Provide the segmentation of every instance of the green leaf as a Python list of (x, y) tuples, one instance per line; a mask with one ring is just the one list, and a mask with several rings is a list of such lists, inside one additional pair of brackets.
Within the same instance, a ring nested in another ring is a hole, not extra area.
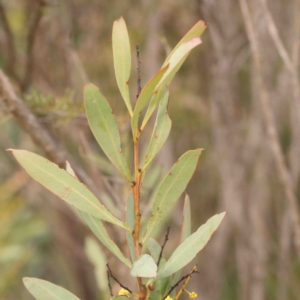
[(166, 217), (178, 198), (186, 188), (186, 187), (192, 176), (197, 166), (202, 149), (198, 149), (189, 151), (182, 155), (178, 161), (173, 167), (167, 176), (163, 180), (159, 186), (155, 196), (150, 217), (144, 237), (143, 242), (144, 243), (161, 221)]
[(95, 278), (96, 276), (98, 286), (102, 294), (106, 295), (107, 297), (109, 293), (106, 266), (106, 259), (104, 254), (99, 245), (93, 238), (87, 237), (85, 240), (85, 252), (89, 260), (94, 266), (95, 274)]
[(108, 211), (85, 185), (80, 182), (66, 171), (60, 168), (55, 164), (44, 158), (34, 153), (23, 150), (11, 150), (16, 159), (28, 174), (35, 180), (51, 192), (61, 198), (61, 199), (74, 206), (78, 209), (95, 217), (117, 225), (131, 231), (125, 224)]
[(187, 238), (184, 242), (179, 245), (173, 253), (162, 269), (160, 269), (157, 275), (157, 279), (163, 278), (168, 276), (176, 272), (192, 261), (192, 260), (204, 247), (208, 242), (213, 234), (216, 230), (225, 216), (225, 211), (224, 213), (218, 214), (212, 217), (193, 234)]
[(130, 298), (126, 296), (115, 296), (110, 299), (112, 300), (127, 300)]
[(149, 251), (151, 255), (155, 261), (158, 261), (161, 250), (161, 247), (155, 239), (151, 238), (150, 237), (147, 241), (147, 246)]
[[(133, 232), (134, 229), (134, 224), (135, 220), (134, 209), (134, 200), (132, 194), (130, 194), (128, 200), (126, 210), (126, 222), (129, 227), (130, 227)], [(127, 241), (129, 249), (131, 260), (133, 263), (136, 259), (135, 251), (134, 240), (132, 234), (133, 233), (127, 232), (126, 233)]]
[(181, 231), (180, 242), (181, 243), (187, 238), (191, 235), (191, 215), (190, 200), (189, 196), (186, 194), (184, 202), (183, 213), (183, 218)]
[(112, 39), (113, 53), (114, 66), (117, 83), (121, 94), (124, 100), (130, 114), (132, 116), (133, 113), (130, 101), (129, 88), (129, 82), (131, 67), (131, 56), (130, 43), (127, 28), (124, 20), (121, 16), (119, 19), (114, 22), (113, 27)]
[[(186, 194), (184, 202), (183, 213), (183, 218), (181, 231), (180, 240), (180, 244), (187, 238), (191, 235), (191, 217), (190, 200), (189, 196)], [(173, 276), (171, 282), (171, 286), (175, 285), (179, 280), (181, 275), (181, 270), (178, 270)], [(173, 293), (172, 295), (171, 293), (171, 297), (174, 297)]]
[(156, 277), (157, 271), (157, 266), (154, 260), (151, 256), (147, 254), (143, 254), (135, 261), (132, 268), (131, 273), (132, 276), (137, 277), (151, 278)]
[(59, 286), (53, 284), (47, 281), (35, 278), (26, 278), (28, 277), (24, 278), (23, 279), (24, 284), (27, 289), (33, 296), (36, 300), (79, 300), (79, 298), (75, 296), (75, 295), (63, 288)]
[(187, 42), (193, 39), (193, 38), (200, 37), (203, 33), (207, 27), (207, 23), (201, 20), (199, 20), (185, 35), (179, 42), (171, 52), (168, 56), (164, 63), (164, 65), (166, 65), (174, 53), (182, 43)]
[(157, 72), (150, 80), (145, 86), (142, 90), (137, 100), (133, 115), (131, 122), (133, 136), (135, 139), (138, 133), (138, 125), (139, 117), (142, 111), (146, 105), (148, 101), (151, 96), (152, 95), (158, 92), (157, 90), (158, 86), (157, 86), (163, 76), (167, 70), (168, 69), (168, 65), (166, 65), (166, 66)]
[[(157, 279), (154, 283), (154, 291), (152, 291), (150, 296), (150, 300), (163, 299), (163, 298), (167, 291), (169, 285), (170, 279), (169, 277), (158, 280)], [(161, 253), (161, 247), (155, 239), (149, 238), (147, 241), (147, 246), (151, 254), (155, 261), (158, 261), (160, 253)], [(163, 255), (162, 257), (159, 265), (159, 269), (164, 267), (166, 260)]]
[[(158, 85), (162, 85), (166, 84), (169, 85), (172, 80), (179, 69), (190, 52), (190, 51), (202, 42), (199, 38), (195, 38), (187, 42), (182, 43), (174, 52), (170, 58), (168, 62), (169, 66), (168, 70), (165, 73)], [(141, 126), (141, 130), (143, 130), (145, 126), (152, 114), (158, 104), (159, 98), (154, 95), (152, 98)], [(165, 65), (162, 66), (165, 67)]]
[(130, 261), (126, 258), (125, 258), (123, 254), (118, 247), (111, 239), (105, 227), (100, 219), (95, 218), (87, 213), (81, 212), (80, 213), (85, 222), (89, 227), (92, 231), (98, 238), (104, 246), (108, 248), (118, 259), (130, 268), (132, 267), (132, 265)]
[(130, 183), (131, 179), (131, 175), (126, 161), (124, 156), (122, 152), (121, 144), (119, 132), (114, 116), (110, 107), (107, 101), (100, 91), (95, 85), (91, 84), (87, 84), (84, 88), (84, 95), (86, 112), (89, 124), (94, 136), (104, 152), (111, 161), (119, 170), (125, 177)]
[(167, 87), (163, 87), (163, 88), (159, 90), (159, 94), (158, 97), (162, 100), (159, 100), (159, 106), (158, 110), (155, 124), (151, 139), (148, 148), (145, 160), (145, 163), (142, 169), (144, 171), (156, 155), (161, 149), (168, 137), (171, 129), (172, 123), (171, 119), (169, 117), (167, 109), (168, 108), (169, 92)]

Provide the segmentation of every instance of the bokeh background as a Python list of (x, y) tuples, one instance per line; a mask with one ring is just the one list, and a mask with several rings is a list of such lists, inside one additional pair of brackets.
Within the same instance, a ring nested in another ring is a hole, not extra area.
[[(148, 211), (151, 198), (159, 181), (183, 152), (198, 147), (205, 148), (196, 173), (187, 190), (191, 198), (193, 231), (215, 213), (227, 211), (226, 219), (209, 244), (196, 259), (200, 273), (192, 278), (188, 289), (196, 291), (200, 300), (295, 300), (300, 298), (299, 196), (300, 145), (299, 49), (300, 43), (300, 0), (176, 0), (131, 0), (0, 0), (0, 271), (0, 300), (32, 299), (21, 282), (24, 276), (39, 277), (63, 286), (84, 300), (107, 299), (106, 269), (102, 267), (108, 259), (115, 274), (133, 288), (127, 272), (106, 250), (85, 241), (92, 235), (70, 208), (32, 181), (21, 169), (6, 148), (22, 148), (42, 154), (62, 166), (67, 158), (83, 181), (121, 217), (128, 194), (122, 179), (110, 165), (93, 138), (87, 125), (82, 100), (82, 89), (84, 82), (92, 82), (100, 87), (112, 106), (119, 126), (128, 160), (132, 162), (131, 154), (130, 125), (127, 112), (116, 85), (112, 58), (111, 35), (113, 21), (122, 15), (128, 25), (132, 49), (131, 89), (133, 103), (136, 95), (136, 71), (135, 46), (139, 44), (142, 63), (142, 86), (159, 69), (165, 57), (187, 31), (200, 19), (210, 23), (202, 38), (203, 43), (191, 53), (172, 83), (169, 111), (173, 124), (172, 131), (166, 145), (159, 154), (143, 186), (144, 212)], [(171, 226), (170, 240), (167, 245), (166, 256), (177, 246), (180, 227), (183, 199), (180, 199), (176, 208), (165, 224)], [(109, 229), (114, 238), (126, 253), (125, 237), (113, 228)], [(163, 242), (165, 231), (163, 228), (157, 241)], [(148, 126), (145, 135), (150, 136), (152, 126)]]

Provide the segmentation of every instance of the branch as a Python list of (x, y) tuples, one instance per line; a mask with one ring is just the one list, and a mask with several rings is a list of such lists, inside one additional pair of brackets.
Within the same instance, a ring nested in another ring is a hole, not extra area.
[(186, 279), (190, 278), (193, 274), (197, 273), (197, 274), (199, 273), (197, 269), (196, 270), (196, 266), (194, 266), (189, 274), (186, 275), (181, 278), (177, 283), (172, 286), (171, 287), (167, 294), (164, 296), (163, 300), (165, 300), (171, 293), (180, 283)]
[(110, 273), (108, 269), (107, 272), (108, 285), (110, 293), (110, 296), (113, 297), (112, 286), (111, 288), (110, 277)]
[(170, 229), (170, 225), (167, 230), (167, 231), (164, 242), (161, 248), (160, 254), (157, 262), (157, 266), (158, 268), (162, 257), (163, 251), (166, 244), (169, 239), (168, 237), (169, 235)]
[(141, 68), (141, 62), (139, 54), (139, 47), (137, 44), (136, 48), (137, 62), (137, 93), (136, 98), (138, 99), (139, 96), (141, 91), (141, 78), (140, 74)]
[(14, 37), (11, 30), (9, 23), (7, 19), (5, 10), (2, 2), (0, 2), (0, 18), (5, 33), (7, 44), (7, 70), (8, 74), (18, 81), (17, 74), (16, 76), (15, 69), (16, 53), (14, 43)]
[(27, 41), (27, 60), (25, 74), (24, 80), (21, 86), (21, 89), (23, 92), (27, 90), (30, 84), (32, 77), (34, 66), (34, 57), (33, 52), (36, 38), (39, 26), (39, 24), (42, 18), (43, 14), (43, 9), (45, 5), (45, 2), (41, 0), (37, 0), (35, 1), (39, 4), (38, 5), (37, 11), (33, 18), (32, 22), (29, 27), (29, 29)]
[(292, 221), (295, 238), (295, 244), (297, 252), (300, 258), (300, 231), (299, 220), (300, 222), (297, 199), (294, 193), (291, 176), (286, 165), (283, 153), (281, 149), (273, 115), (267, 90), (263, 79), (261, 65), (262, 58), (261, 57), (257, 33), (253, 23), (247, 2), (247, 0), (239, 0), (243, 16), (245, 22), (247, 35), (250, 42), (251, 51), (252, 51), (255, 73), (259, 89), (258, 90), (259, 98), (261, 103), (264, 121), (265, 123), (270, 146), (274, 159), (280, 180), (282, 185), (287, 199)]
[(112, 273), (108, 263), (107, 264), (107, 271), (108, 275), (116, 281), (120, 286), (122, 288), (126, 290), (130, 293), (132, 294), (133, 292), (127, 287), (126, 287), (122, 284), (120, 282), (116, 277), (114, 277)]

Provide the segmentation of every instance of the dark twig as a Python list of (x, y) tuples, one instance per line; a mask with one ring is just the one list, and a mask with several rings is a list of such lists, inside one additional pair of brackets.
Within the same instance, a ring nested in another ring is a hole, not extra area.
[(171, 287), (167, 294), (164, 296), (163, 300), (167, 298), (168, 294), (169, 296), (173, 290), (183, 281), (194, 274), (195, 273), (199, 274), (197, 273), (199, 273), (197, 269), (192, 269), (192, 271), (188, 274), (182, 277), (177, 283), (172, 286)]
[(108, 262), (107, 265), (106, 264), (108, 270), (108, 272), (107, 270), (109, 276), (115, 280), (120, 286), (122, 288), (126, 290), (130, 293), (132, 293), (132, 291), (127, 287), (126, 287), (120, 283), (120, 281), (115, 277), (113, 275), (110, 268)]
[(136, 48), (137, 62), (137, 93), (136, 98), (138, 99), (139, 96), (141, 91), (141, 78), (140, 74), (141, 68), (141, 62), (139, 54), (139, 47), (137, 44)]
[(108, 285), (110, 293), (110, 296), (113, 297), (112, 286), (111, 288), (110, 278), (110, 274), (108, 269), (107, 272)]
[(160, 254), (157, 262), (157, 266), (158, 268), (162, 257), (164, 248), (166, 244), (169, 239), (170, 226), (169, 226), (167, 230), (167, 231), (164, 242), (161, 248)]
[(45, 5), (45, 2), (40, 0), (36, 0), (36, 1), (38, 5), (37, 10), (29, 27), (27, 42), (27, 59), (25, 75), (24, 80), (21, 87), (23, 92), (26, 91), (31, 81), (33, 72), (34, 62), (34, 54), (33, 52), (39, 26), (39, 24), (42, 18), (43, 14), (43, 9)]

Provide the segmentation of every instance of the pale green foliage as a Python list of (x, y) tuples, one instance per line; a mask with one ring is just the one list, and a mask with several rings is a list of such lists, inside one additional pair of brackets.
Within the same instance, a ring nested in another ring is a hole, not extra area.
[(131, 275), (135, 277), (151, 278), (156, 277), (157, 271), (157, 267), (156, 263), (153, 258), (149, 255), (148, 254), (144, 254), (137, 258), (137, 259), (134, 263), (131, 271)]
[(36, 300), (80, 300), (76, 296), (71, 293), (63, 288), (46, 281), (34, 278), (24, 278), (23, 281), (25, 285), (29, 292), (33, 295)]
[[(111, 299), (140, 299), (163, 300), (170, 292), (170, 288), (179, 281), (182, 269), (203, 249), (224, 218), (225, 213), (216, 215), (211, 218), (195, 232), (191, 235), (191, 206), (189, 198), (186, 194), (180, 238), (180, 244), (167, 260), (163, 254), (163, 248), (151, 237), (155, 231), (168, 216), (179, 198), (185, 190), (195, 171), (201, 154), (202, 149), (190, 150), (182, 155), (158, 186), (154, 198), (151, 211), (144, 236), (136, 234), (140, 232), (139, 214), (140, 200), (140, 187), (144, 174), (148, 167), (164, 144), (170, 132), (172, 123), (167, 111), (169, 99), (169, 85), (177, 72), (193, 48), (201, 44), (200, 36), (206, 28), (206, 24), (201, 20), (184, 36), (167, 58), (162, 67), (149, 81), (141, 91), (134, 108), (132, 108), (128, 84), (131, 70), (131, 54), (129, 37), (124, 19), (120, 18), (114, 23), (112, 35), (114, 67), (118, 86), (131, 118), (132, 139), (134, 143), (134, 160), (135, 174), (131, 174), (128, 162), (123, 154), (119, 130), (109, 103), (98, 88), (92, 84), (85, 85), (84, 94), (86, 114), (91, 129), (99, 145), (112, 163), (126, 179), (132, 188), (132, 194), (129, 194), (126, 209), (126, 218), (124, 222), (111, 213), (78, 179), (70, 164), (66, 164), (66, 171), (42, 157), (24, 150), (12, 150), (14, 156), (29, 175), (51, 192), (79, 210), (79, 214), (102, 244), (124, 264), (133, 278), (137, 277), (140, 290), (129, 295), (116, 295)], [(62, 288), (42, 280), (25, 278), (24, 282), (26, 287), (37, 300), (78, 300), (77, 297)], [(94, 265), (98, 283), (105, 274), (103, 254), (95, 240), (87, 238), (85, 250), (89, 258)], [(156, 121), (143, 163), (139, 163), (138, 146), (139, 138), (144, 128), (157, 106), (158, 106)], [(125, 230), (130, 255), (129, 259), (114, 242), (107, 231), (104, 222), (109, 222), (120, 227)], [(139, 117), (148, 104), (143, 122)], [(99, 288), (107, 295), (108, 290), (100, 284)], [(147, 250), (143, 245), (147, 245), (149, 253), (141, 253), (141, 249)], [(170, 296), (175, 297), (177, 291), (173, 290)], [(146, 289), (141, 283), (146, 283)], [(180, 296), (182, 289), (176, 296)]]

